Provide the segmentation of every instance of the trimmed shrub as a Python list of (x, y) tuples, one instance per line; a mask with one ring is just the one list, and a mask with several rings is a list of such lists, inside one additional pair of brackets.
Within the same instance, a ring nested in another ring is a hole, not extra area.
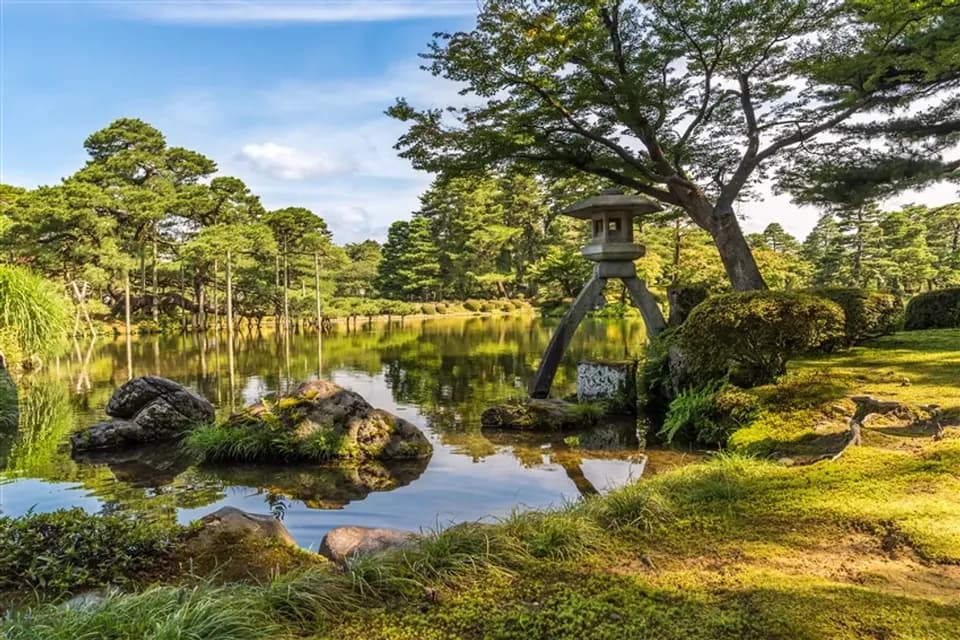
[(834, 302), (810, 294), (778, 291), (753, 291), (713, 296), (696, 307), (681, 328), (678, 343), (684, 355), (684, 364), (692, 379), (701, 383), (726, 378), (743, 388), (772, 382), (786, 371), (786, 362), (795, 356), (844, 339), (844, 316), (842, 308)]
[(758, 400), (754, 395), (721, 380), (717, 380), (698, 388), (685, 391), (676, 397), (670, 404), (666, 418), (659, 434), (668, 443), (678, 438), (708, 446), (724, 446), (732, 433), (738, 429), (748, 425), (756, 418), (758, 411)]
[(502, 300), (497, 303), (500, 310), (504, 312), (511, 313), (514, 309), (514, 304), (509, 300)]
[(463, 305), (466, 310), (472, 312), (479, 312), (484, 303), (480, 301), (471, 299), (464, 302)]
[(437, 313), (437, 309), (436, 305), (429, 303), (425, 303), (421, 305), (421, 312), (426, 315), (433, 315)]
[(448, 313), (450, 308), (448, 304), (444, 303), (437, 303), (435, 306), (436, 312), (440, 314), (444, 314)]
[(927, 292), (916, 296), (910, 299), (906, 308), (904, 327), (907, 330), (916, 330), (942, 328), (955, 328), (960, 327), (960, 287)]
[(495, 304), (488, 302), (482, 302), (479, 307), (479, 311), (486, 313), (491, 312), (496, 310)]
[(810, 293), (837, 303), (844, 310), (845, 320), (845, 346), (854, 345), (869, 339), (891, 334), (897, 330), (902, 320), (903, 306), (901, 299), (896, 294), (853, 288), (822, 288), (809, 291)]

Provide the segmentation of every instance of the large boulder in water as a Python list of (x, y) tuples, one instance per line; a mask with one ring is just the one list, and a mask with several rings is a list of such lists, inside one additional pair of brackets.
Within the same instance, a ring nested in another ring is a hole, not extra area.
[(147, 443), (178, 439), (197, 426), (212, 423), (216, 414), (212, 404), (191, 390), (173, 381), (155, 376), (144, 376), (130, 380), (117, 389), (107, 406), (106, 413), (114, 419), (96, 424), (71, 436), (71, 443), (75, 451), (115, 448)]
[(292, 394), (267, 399), (232, 416), (222, 424), (195, 432), (188, 441), (189, 448), (208, 461), (272, 461), (385, 460), (417, 459), (431, 456), (432, 446), (420, 430), (413, 424), (388, 412), (373, 407), (359, 394), (324, 380), (303, 383)]

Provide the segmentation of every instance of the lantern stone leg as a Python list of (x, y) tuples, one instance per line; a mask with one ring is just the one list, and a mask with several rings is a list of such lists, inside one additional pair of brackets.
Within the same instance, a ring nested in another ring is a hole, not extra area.
[(606, 281), (594, 275), (581, 291), (561, 320), (553, 334), (535, 375), (531, 383), (530, 392), (532, 398), (547, 398), (557, 369), (576, 329), (605, 287)]
[(634, 305), (639, 309), (645, 325), (648, 338), (652, 339), (666, 328), (666, 322), (662, 312), (654, 297), (646, 287), (645, 282), (634, 276), (621, 279), (629, 292)]

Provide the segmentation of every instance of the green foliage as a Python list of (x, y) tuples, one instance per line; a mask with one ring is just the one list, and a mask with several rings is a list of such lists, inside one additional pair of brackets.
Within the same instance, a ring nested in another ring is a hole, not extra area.
[(111, 583), (124, 584), (140, 578), (146, 578), (169, 562), (175, 549), (180, 531), (157, 525), (151, 525), (126, 515), (91, 515), (78, 508), (48, 513), (30, 513), (20, 518), (0, 517), (0, 590), (17, 591), (42, 590), (48, 593), (76, 591)]
[(869, 339), (891, 334), (898, 329), (903, 319), (903, 305), (900, 297), (895, 294), (851, 288), (820, 288), (809, 292), (837, 303), (843, 309), (845, 318), (844, 330), (846, 346), (853, 345)]
[(463, 303), (463, 307), (468, 311), (473, 312), (479, 312), (482, 310), (483, 302), (477, 300), (469, 299)]
[(429, 303), (425, 303), (420, 306), (420, 311), (425, 315), (433, 315), (437, 314), (439, 310), (436, 305)]
[(670, 327), (659, 334), (650, 341), (645, 351), (638, 375), (638, 396), (641, 404), (645, 407), (648, 414), (655, 416), (664, 414), (670, 401), (675, 394), (674, 383), (670, 368), (670, 348), (678, 342), (679, 332), (678, 327)]
[(95, 606), (71, 608), (50, 605), (15, 615), (5, 626), (6, 639), (13, 640), (44, 638), (48, 640), (74, 640), (82, 638), (96, 638), (100, 640), (129, 640), (134, 638), (148, 640), (266, 640), (279, 637), (284, 627), (269, 617), (257, 592), (248, 587), (235, 586), (217, 587), (203, 584), (199, 586), (154, 587), (140, 593), (128, 594), (114, 592)]
[(932, 291), (917, 295), (909, 300), (906, 308), (904, 326), (908, 330), (960, 327), (960, 288), (953, 288), (936, 291)]
[(47, 355), (64, 342), (70, 321), (69, 311), (71, 305), (53, 284), (21, 267), (0, 265), (0, 331), (6, 332), (0, 340), (0, 348), (6, 345), (15, 347), (24, 357)]
[(351, 457), (352, 451), (345, 447), (344, 438), (332, 428), (321, 428), (306, 438), (299, 437), (279, 419), (265, 419), (261, 421), (244, 421), (239, 419), (216, 425), (202, 425), (191, 431), (183, 442), (184, 449), (198, 459), (209, 462), (238, 462), (303, 461), (322, 462), (334, 458)]
[(842, 308), (835, 303), (809, 294), (782, 292), (749, 292), (712, 296), (694, 309), (679, 332), (679, 344), (684, 354), (685, 366), (695, 381), (701, 384), (711, 380), (729, 377), (734, 383), (747, 387), (770, 382), (785, 372), (787, 360), (835, 341), (843, 337), (844, 318)]
[(730, 435), (735, 431), (747, 425), (756, 417), (759, 407), (755, 396), (721, 380), (717, 380), (697, 388), (689, 389), (681, 393), (670, 403), (666, 418), (659, 434), (668, 443), (678, 439), (707, 446), (725, 446)]

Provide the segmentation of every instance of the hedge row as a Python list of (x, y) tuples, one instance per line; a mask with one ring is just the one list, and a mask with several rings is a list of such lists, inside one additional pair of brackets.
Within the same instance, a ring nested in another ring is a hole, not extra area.
[(814, 295), (833, 301), (843, 309), (845, 318), (844, 329), (844, 346), (851, 346), (866, 340), (895, 332), (899, 328), (903, 315), (903, 305), (899, 296), (890, 293), (851, 288), (823, 288), (809, 291)]
[(908, 302), (905, 315), (904, 328), (908, 330), (916, 330), (942, 328), (960, 328), (960, 287), (929, 292), (917, 295)]

